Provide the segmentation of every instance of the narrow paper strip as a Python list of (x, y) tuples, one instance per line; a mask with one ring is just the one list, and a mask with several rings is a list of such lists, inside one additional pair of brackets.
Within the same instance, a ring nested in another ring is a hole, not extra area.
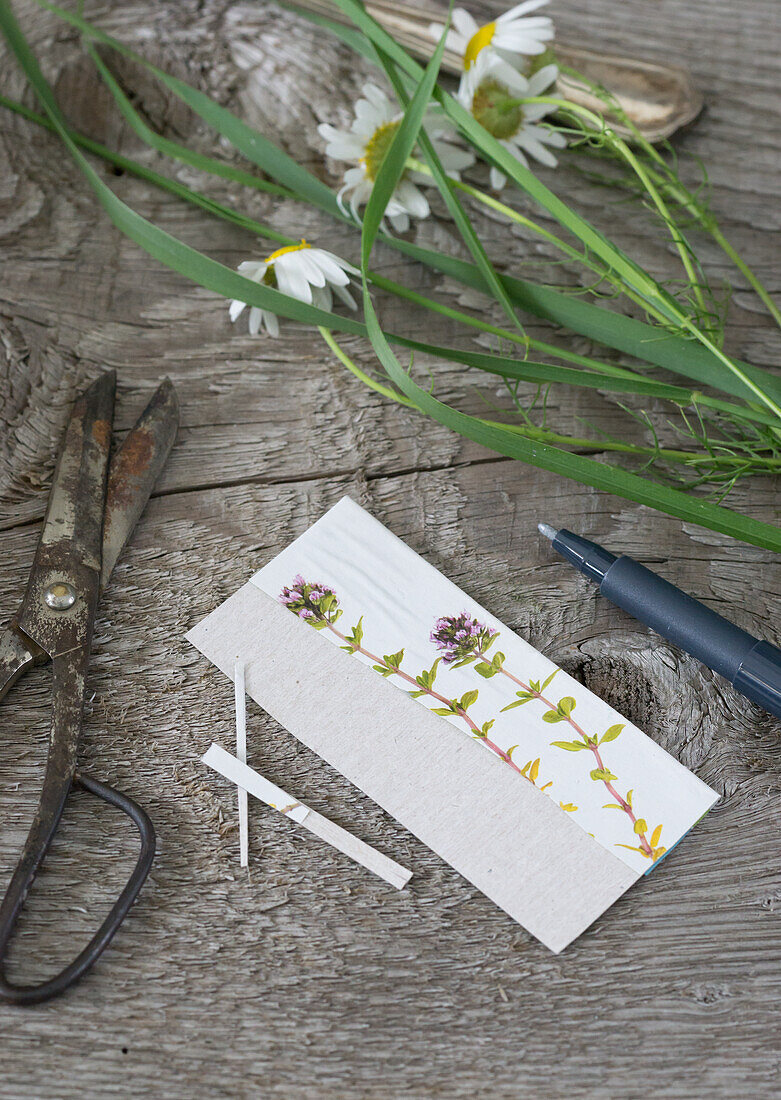
[(256, 771), (234, 757), (219, 745), (213, 743), (202, 758), (202, 762), (261, 801), (302, 825), (315, 835), (398, 889), (402, 889), (412, 877), (411, 871), (380, 853), (364, 842), (297, 800)]
[[(246, 764), (247, 759), (246, 736), (246, 699), (244, 662), (237, 660), (234, 669), (235, 706), (236, 716), (236, 756), (239, 761)], [(248, 867), (249, 859), (248, 846), (249, 842), (248, 831), (248, 798), (246, 790), (239, 786), (237, 790), (238, 804), (240, 863), (241, 867)]]

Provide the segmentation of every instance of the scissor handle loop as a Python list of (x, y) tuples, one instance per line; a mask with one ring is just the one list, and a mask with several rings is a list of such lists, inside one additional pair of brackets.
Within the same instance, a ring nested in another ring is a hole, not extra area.
[(80, 979), (94, 964), (108, 945), (137, 897), (147, 877), (155, 855), (156, 839), (154, 827), (147, 813), (132, 799), (99, 781), (77, 772), (73, 781), (87, 791), (121, 810), (132, 819), (139, 831), (141, 846), (139, 858), (127, 883), (96, 933), (72, 962), (52, 978), (34, 986), (23, 986), (9, 982), (5, 977), (4, 971), (7, 949), (26, 897), (40, 866), (40, 859), (27, 873), (12, 879), (4, 904), (8, 903), (7, 913), (0, 923), (0, 1000), (17, 1005), (30, 1005), (43, 1002), (61, 994)]

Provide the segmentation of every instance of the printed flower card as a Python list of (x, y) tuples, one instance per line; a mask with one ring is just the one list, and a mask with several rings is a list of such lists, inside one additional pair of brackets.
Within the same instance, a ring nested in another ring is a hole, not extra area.
[[(491, 615), (351, 500), (346, 497), (187, 636), (195, 645), (230, 676), (237, 654), (245, 662), (249, 694), (283, 725), (357, 785), (546, 944), (560, 951), (638, 878), (653, 868), (715, 802), (718, 796), (641, 731)], [(316, 714), (308, 704), (313, 689), (319, 702)]]

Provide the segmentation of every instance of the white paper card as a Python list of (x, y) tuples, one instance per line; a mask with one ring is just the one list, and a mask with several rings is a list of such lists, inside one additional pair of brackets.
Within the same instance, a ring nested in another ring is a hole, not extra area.
[(347, 497), (187, 636), (229, 676), (237, 653), (246, 664), (248, 693), (293, 733), (360, 787), (553, 950), (560, 950), (662, 856), (716, 800), (717, 795), (626, 720), (495, 619)]

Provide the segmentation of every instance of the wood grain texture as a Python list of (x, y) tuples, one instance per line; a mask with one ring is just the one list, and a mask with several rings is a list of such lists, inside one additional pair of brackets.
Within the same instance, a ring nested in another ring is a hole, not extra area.
[[(83, 754), (85, 767), (142, 801), (158, 826), (159, 854), (138, 905), (93, 975), (61, 1001), (26, 1012), (0, 1008), (0, 1097), (54, 1098), (118, 1096), (334, 1098), (463, 1097), (703, 1099), (780, 1095), (779, 726), (690, 659), (641, 630), (548, 553), (534, 532), (537, 519), (559, 520), (634, 555), (745, 626), (779, 642), (781, 572), (775, 557), (489, 454), (361, 388), (310, 332), (288, 325), (278, 343), (251, 338), (227, 322), (225, 303), (151, 262), (107, 223), (56, 139), (4, 112), (0, 114), (0, 615), (14, 611), (32, 556), (62, 425), (76, 391), (105, 364), (120, 370), (119, 428), (126, 429), (165, 372), (180, 392), (184, 425), (166, 474), (103, 599), (96, 635)], [(478, 600), (640, 725), (725, 797), (656, 874), (641, 882), (561, 957), (554, 958), (381, 811), (251, 705), (249, 761), (324, 815), (415, 870), (411, 884), (399, 894), (318, 844), (316, 874), (310, 839), (252, 807), (250, 874), (239, 872), (234, 792), (204, 771), (197, 758), (213, 739), (232, 743), (232, 686), (182, 641), (184, 632), (347, 491)], [(562, 38), (688, 65), (705, 93), (707, 111), (677, 146), (706, 159), (718, 216), (744, 256), (779, 291), (780, 37), (775, 0), (728, 5), (705, 0), (557, 0)], [(317, 123), (344, 119), (369, 69), (300, 19), (266, 3), (130, 1), (86, 6), (103, 27), (240, 112), (333, 184), (336, 167), (322, 161)], [(133, 828), (78, 794), (44, 874), (14, 952), (14, 973), (35, 979), (71, 956), (115, 895), (134, 858)], [(4, 702), (0, 780), (0, 888), (5, 883), (30, 821), (45, 756), (48, 674), (40, 671)], [(77, 36), (27, 1), (15, 6), (70, 119), (94, 137), (158, 166), (120, 122), (81, 54)], [(101, 166), (119, 195), (159, 224), (231, 265), (256, 249), (246, 235)], [(648, 239), (643, 221), (566, 169), (555, 184), (658, 275), (676, 273), (671, 248)], [(355, 237), (294, 204), (252, 196), (179, 167), (177, 175), (277, 226), (354, 256)], [(150, 122), (169, 135), (214, 153), (213, 137), (130, 65), (117, 70)], [(730, 313), (728, 348), (756, 364), (777, 365), (781, 340), (738, 280)], [(609, 397), (561, 392), (553, 408), (559, 424), (612, 426), (619, 412)], [(378, 249), (378, 267), (452, 303), (484, 309), (477, 297)], [(480, 218), (481, 233), (497, 262), (515, 268), (543, 251), (496, 219)], [(770, 523), (779, 521), (778, 486), (767, 479), (738, 489), (731, 503)], [(449, 327), (381, 300), (383, 316), (413, 334), (454, 337)], [(479, 408), (470, 383), (446, 365), (428, 364), (447, 395)], [(453, 226), (440, 214), (416, 228), (416, 239), (457, 249)], [(0, 91), (20, 97), (24, 80), (0, 47)], [(705, 244), (711, 273), (733, 280), (723, 259)], [(360, 362), (371, 368), (368, 350), (347, 339)]]

